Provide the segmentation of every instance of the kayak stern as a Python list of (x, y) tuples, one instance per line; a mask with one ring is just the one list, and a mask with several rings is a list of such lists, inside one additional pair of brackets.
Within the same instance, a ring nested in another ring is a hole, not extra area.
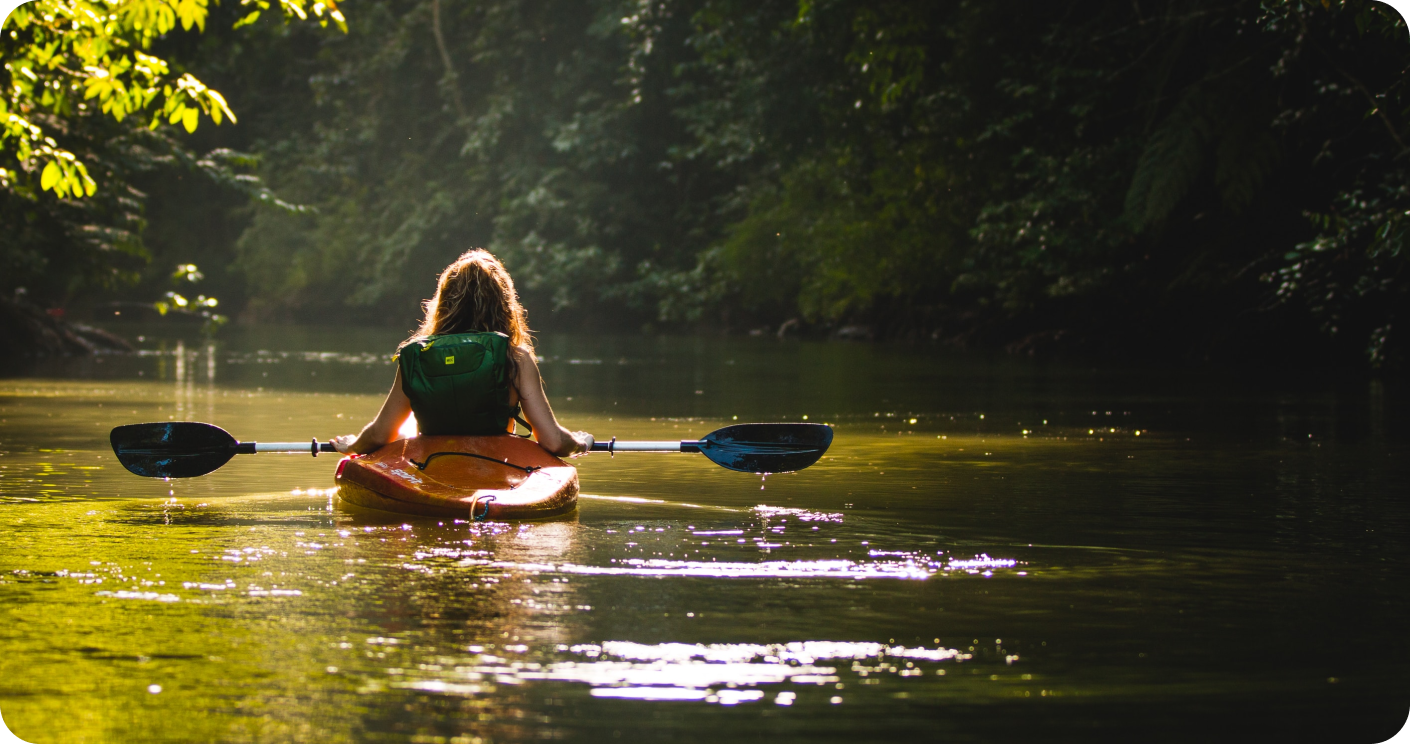
[(420, 436), (393, 442), (368, 455), (344, 457), (335, 477), (339, 499), (352, 506), (394, 513), (488, 521), (513, 521), (550, 519), (576, 511), (579, 487), (576, 469), (551, 454), (531, 440), (505, 435), (501, 436)]

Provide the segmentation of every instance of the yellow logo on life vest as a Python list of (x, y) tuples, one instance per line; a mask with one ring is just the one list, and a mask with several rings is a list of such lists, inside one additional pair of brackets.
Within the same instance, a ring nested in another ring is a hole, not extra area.
[(455, 356), (446, 356), (445, 359), (445, 364), (449, 365), (454, 364), (455, 360)]

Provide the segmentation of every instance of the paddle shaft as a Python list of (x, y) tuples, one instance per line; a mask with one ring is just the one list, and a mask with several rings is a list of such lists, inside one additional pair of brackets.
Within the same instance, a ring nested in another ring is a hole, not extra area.
[[(613, 441), (595, 442), (591, 452), (679, 452), (694, 453), (699, 452), (700, 444), (698, 440), (664, 441)], [(299, 454), (312, 453), (315, 442), (241, 442), (236, 445), (236, 454), (275, 453)], [(317, 443), (318, 452), (336, 452), (330, 443)]]
[[(591, 452), (673, 452), (696, 453), (700, 451), (700, 440), (660, 441), (618, 441), (614, 439), (607, 442), (595, 442)], [(308, 443), (298, 442), (241, 442), (236, 445), (236, 454), (273, 453), (304, 454), (312, 452), (315, 442)], [(317, 443), (318, 452), (336, 452), (330, 443)]]
[[(591, 452), (667, 452), (696, 453), (700, 452), (700, 440), (660, 441), (618, 441), (614, 439), (607, 442), (594, 442)], [(236, 445), (236, 454), (274, 453), (299, 454), (323, 452), (336, 452), (335, 448), (329, 443), (277, 442), (241, 442)], [(318, 444), (315, 452), (314, 443)]]
[(325, 442), (320, 443), (315, 439), (308, 443), (296, 442), (240, 442), (235, 445), (235, 454), (276, 453), (300, 454), (309, 453), (316, 457), (319, 452), (332, 453), (337, 451), (332, 444)]
[[(591, 452), (673, 452), (696, 453), (700, 451), (700, 440), (660, 441), (618, 441), (614, 439), (607, 442), (595, 442)], [(309, 442), (240, 442), (235, 445), (235, 454), (277, 453), (294, 454), (311, 454), (337, 452), (330, 443), (313, 440)]]
[(701, 449), (701, 440), (659, 441), (619, 441), (614, 438), (606, 442), (596, 441), (590, 451), (611, 453), (620, 452), (672, 452), (699, 453)]

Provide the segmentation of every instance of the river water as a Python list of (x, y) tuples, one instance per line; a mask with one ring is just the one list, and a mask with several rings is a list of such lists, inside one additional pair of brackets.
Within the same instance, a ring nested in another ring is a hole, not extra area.
[(1258, 371), (1199, 371), (1040, 363), (899, 346), (737, 339), (544, 336), (539, 349), (549, 395), (562, 421), (603, 438), (692, 439), (734, 421), (810, 421), (836, 427), (828, 457), (800, 474), (761, 476), (723, 471), (696, 455), (626, 454), (578, 458), (583, 497), (572, 519), (532, 524), (479, 524), (349, 511), (332, 496), (334, 456), (242, 455), (211, 476), (168, 482), (131, 476), (113, 460), (107, 432), (120, 423), (173, 420), (213, 421), (243, 440), (305, 440), (354, 431), (374, 414), (391, 379), (395, 333), (318, 328), (229, 328), (214, 345), (150, 331), (139, 354), (15, 367), (0, 383), (0, 707), (8, 728), (28, 742), (402, 742), (827, 740), (832, 741), (1382, 741), (1403, 726), (1410, 704), (1405, 575), (1410, 560), (1406, 408), (1382, 382)]

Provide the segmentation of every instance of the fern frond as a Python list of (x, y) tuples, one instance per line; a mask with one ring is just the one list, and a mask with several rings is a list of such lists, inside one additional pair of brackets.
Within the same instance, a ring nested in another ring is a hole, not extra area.
[(1215, 157), (1215, 183), (1226, 207), (1238, 213), (1251, 204), (1259, 189), (1271, 175), (1281, 160), (1281, 148), (1271, 129), (1266, 106), (1247, 95), (1234, 94), (1227, 106), (1221, 107), (1228, 115), (1221, 131)]
[(1138, 230), (1161, 222), (1175, 210), (1193, 187), (1205, 165), (1207, 149), (1213, 138), (1214, 130), (1211, 114), (1210, 98), (1202, 89), (1196, 88), (1186, 92), (1182, 99), (1151, 136), (1138, 162), (1126, 200), (1126, 216)]

